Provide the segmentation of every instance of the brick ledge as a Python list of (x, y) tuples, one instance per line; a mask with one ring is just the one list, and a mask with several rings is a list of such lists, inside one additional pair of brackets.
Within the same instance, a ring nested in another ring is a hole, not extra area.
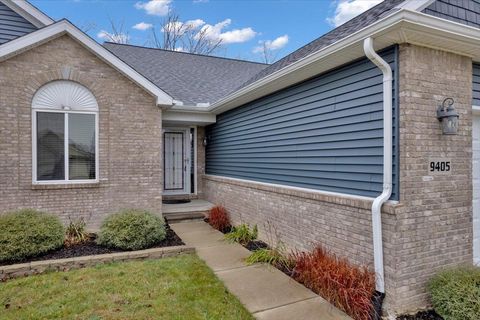
[(45, 273), (48, 271), (66, 271), (95, 265), (101, 263), (107, 263), (117, 261), (124, 261), (150, 259), (157, 259), (195, 252), (195, 247), (185, 246), (174, 246), (170, 247), (154, 248), (142, 250), (121, 252), (106, 254), (83, 256), (64, 259), (54, 259), (50, 260), (36, 261), (25, 263), (0, 266), (0, 281), (5, 281), (9, 279)]
[[(211, 175), (205, 175), (204, 180), (234, 185), (269, 192), (318, 201), (330, 203), (368, 210), (370, 210), (374, 199), (366, 197), (356, 196), (346, 194), (334, 193), (322, 191), (311, 190), (265, 183), (253, 181), (249, 181), (240, 179)], [(393, 201), (389, 201), (383, 206), (382, 211), (390, 214), (394, 214), (397, 207), (402, 205)]]

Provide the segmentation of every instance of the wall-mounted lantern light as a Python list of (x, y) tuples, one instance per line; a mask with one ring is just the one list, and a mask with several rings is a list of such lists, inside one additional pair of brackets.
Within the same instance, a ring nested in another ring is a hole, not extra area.
[(437, 111), (437, 118), (441, 124), (443, 134), (448, 135), (453, 135), (457, 134), (458, 130), (459, 114), (455, 111), (454, 104), (454, 100), (451, 98), (446, 98), (438, 108)]
[(203, 145), (205, 148), (208, 144), (208, 140), (206, 135), (203, 140)]

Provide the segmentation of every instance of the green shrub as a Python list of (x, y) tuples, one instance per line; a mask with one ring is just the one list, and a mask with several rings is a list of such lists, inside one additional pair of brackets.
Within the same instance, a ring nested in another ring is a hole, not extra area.
[(64, 228), (58, 217), (31, 209), (23, 209), (0, 216), (0, 261), (16, 261), (39, 255), (58, 248), (62, 247), (64, 240)]
[(148, 248), (166, 238), (166, 231), (164, 219), (147, 211), (134, 209), (128, 209), (107, 217), (102, 225), (97, 239), (97, 243), (103, 246), (117, 248), (125, 250), (136, 250)]
[(480, 316), (480, 267), (468, 266), (464, 266), (443, 271), (437, 274), (428, 284), (428, 290), (431, 296), (433, 306), (436, 312), (446, 320), (478, 320)]
[(254, 240), (257, 239), (258, 233), (258, 229), (256, 225), (250, 231), (250, 229), (249, 225), (245, 224), (241, 224), (241, 225), (234, 227), (233, 227), (231, 232), (225, 235), (225, 239), (230, 242), (236, 242), (245, 245)]

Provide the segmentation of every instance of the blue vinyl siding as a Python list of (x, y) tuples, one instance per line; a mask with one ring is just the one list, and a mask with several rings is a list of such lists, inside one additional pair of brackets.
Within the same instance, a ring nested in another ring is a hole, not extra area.
[(480, 64), (474, 64), (473, 67), (473, 105), (478, 106), (480, 106)]
[(2, 44), (31, 32), (37, 30), (37, 28), (25, 19), (12, 10), (7, 6), (0, 2), (0, 44)]
[(424, 10), (423, 12), (428, 14), (449, 20), (475, 27), (480, 28), (480, 0), (437, 0)]
[[(378, 196), (382, 190), (383, 168), (383, 79), (381, 71), (365, 58), (345, 66), (224, 113), (217, 116), (217, 123), (207, 127), (206, 170), (208, 174), (328, 191), (367, 196)], [(394, 93), (394, 190), (393, 199), (398, 199), (398, 134), (396, 96), (398, 81), (395, 80)], [(397, 46), (382, 53), (383, 58), (389, 62), (397, 77)]]

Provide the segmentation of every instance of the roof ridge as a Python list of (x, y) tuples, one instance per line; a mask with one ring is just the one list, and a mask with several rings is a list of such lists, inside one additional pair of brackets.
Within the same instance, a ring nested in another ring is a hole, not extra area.
[(265, 63), (247, 60), (238, 59), (234, 58), (222, 57), (210, 55), (194, 53), (179, 51), (170, 50), (159, 48), (149, 47), (138, 45), (130, 44), (114, 43), (116, 42), (105, 41), (104, 44), (109, 44), (121, 46), (127, 46), (139, 48), (144, 49), (161, 51), (171, 53), (175, 53), (196, 56), (210, 58), (221, 59), (246, 63), (258, 64), (268, 66), (271, 64), (265, 64)]
[[(282, 69), (294, 62), (318, 51), (318, 48), (313, 48), (313, 50), (307, 49), (312, 46), (315, 47), (315, 44), (327, 39), (336, 33), (343, 33), (356, 23), (361, 21), (371, 13), (384, 6), (387, 7), (376, 15), (378, 17), (384, 14), (395, 9), (397, 5), (404, 2), (407, 0), (383, 0), (374, 6), (352, 18), (349, 20), (316, 38), (281, 58), (272, 64), (267, 65), (267, 67), (256, 74), (233, 91), (236, 91), (267, 76), (272, 73)], [(301, 52), (305, 50), (309, 51), (304, 56)], [(330, 43), (332, 44), (340, 40), (338, 39)], [(293, 56), (293, 62), (289, 63), (289, 59), (291, 61)], [(300, 58), (295, 56), (300, 53)], [(272, 72), (268, 73), (270, 69)], [(389, 6), (390, 3), (393, 6)]]

